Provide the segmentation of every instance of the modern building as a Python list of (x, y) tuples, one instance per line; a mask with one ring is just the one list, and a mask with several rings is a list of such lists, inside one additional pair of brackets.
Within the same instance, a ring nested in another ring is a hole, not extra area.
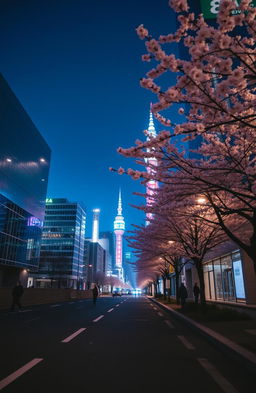
[(1, 131), (0, 144), (0, 286), (13, 286), (19, 279), (23, 285), (27, 286), (29, 271), (37, 270), (39, 262), (40, 245), (44, 215), (51, 152), (49, 147), (1, 74), (0, 75), (0, 127)]
[(118, 207), (117, 211), (118, 213), (114, 221), (115, 246), (115, 269), (117, 273), (119, 279), (123, 280), (123, 237), (125, 229), (125, 223), (124, 218), (122, 215), (122, 208), (121, 189), (119, 192)]
[(71, 202), (65, 198), (48, 198), (46, 201), (46, 207), (42, 238), (42, 244), (41, 248), (39, 270), (37, 274), (33, 275), (34, 281), (33, 286), (38, 287), (70, 288), (79, 289), (85, 289), (86, 284), (84, 260), (84, 248), (86, 224), (86, 213), (82, 205), (77, 202)]
[(106, 270), (106, 275), (108, 276), (112, 275), (113, 267), (114, 246), (114, 239), (113, 232), (109, 231), (105, 231), (107, 232), (100, 232), (99, 237), (99, 243), (104, 250), (105, 250), (106, 256), (106, 264), (105, 262)]
[(91, 242), (89, 239), (84, 242), (86, 243), (85, 248), (86, 248), (85, 265), (87, 273), (86, 281), (86, 285), (87, 289), (92, 288), (94, 284), (103, 285), (106, 272), (106, 253), (103, 247), (99, 243)]

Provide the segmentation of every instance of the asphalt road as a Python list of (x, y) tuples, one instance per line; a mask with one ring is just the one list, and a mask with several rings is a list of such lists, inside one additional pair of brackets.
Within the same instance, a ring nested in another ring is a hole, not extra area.
[(89, 392), (100, 393), (187, 393), (191, 392), (202, 393), (252, 393), (256, 391), (254, 378), (239, 364), (227, 357), (198, 334), (176, 320), (145, 297), (132, 297), (110, 298), (98, 298), (96, 306), (89, 300), (78, 301), (48, 305), (35, 306), (25, 309), (21, 312), (0, 312), (1, 333), (0, 338), (1, 361), (0, 374), (0, 389), (7, 393), (13, 392), (40, 393), (50, 392), (77, 393)]

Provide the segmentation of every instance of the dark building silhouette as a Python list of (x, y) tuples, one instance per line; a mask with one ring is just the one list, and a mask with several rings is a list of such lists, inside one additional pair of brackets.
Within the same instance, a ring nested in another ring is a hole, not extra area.
[(49, 147), (16, 97), (1, 74), (0, 75), (0, 175), (0, 286), (12, 286), (19, 278), (26, 287), (29, 271), (37, 270), (39, 262), (39, 255), (48, 179), (51, 152)]

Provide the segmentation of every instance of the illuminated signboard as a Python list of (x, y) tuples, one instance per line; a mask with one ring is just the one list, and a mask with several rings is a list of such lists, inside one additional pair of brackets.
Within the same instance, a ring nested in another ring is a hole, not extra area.
[[(201, 0), (201, 4), (202, 12), (204, 16), (205, 19), (212, 19), (216, 18), (219, 11), (220, 0)], [(254, 0), (249, 4), (253, 7), (255, 7), (256, 5), (256, 0)], [(238, 6), (241, 0), (237, 0), (236, 3)], [(240, 12), (239, 10), (238, 13)]]
[(42, 221), (37, 218), (33, 216), (32, 216), (30, 217), (29, 217), (28, 221), (27, 226), (31, 227), (32, 226), (42, 227), (43, 225)]

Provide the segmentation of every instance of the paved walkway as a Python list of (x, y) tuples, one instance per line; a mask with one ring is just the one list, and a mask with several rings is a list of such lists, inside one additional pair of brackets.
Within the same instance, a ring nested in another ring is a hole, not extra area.
[(219, 345), (236, 355), (249, 364), (249, 367), (255, 367), (256, 372), (256, 319), (244, 320), (217, 321), (204, 321), (200, 316), (200, 311), (197, 318), (196, 313), (185, 312), (181, 312), (181, 307), (175, 304), (167, 304), (152, 298), (151, 299), (166, 309), (169, 309), (175, 316), (177, 318), (199, 331), (205, 336), (218, 345)]

